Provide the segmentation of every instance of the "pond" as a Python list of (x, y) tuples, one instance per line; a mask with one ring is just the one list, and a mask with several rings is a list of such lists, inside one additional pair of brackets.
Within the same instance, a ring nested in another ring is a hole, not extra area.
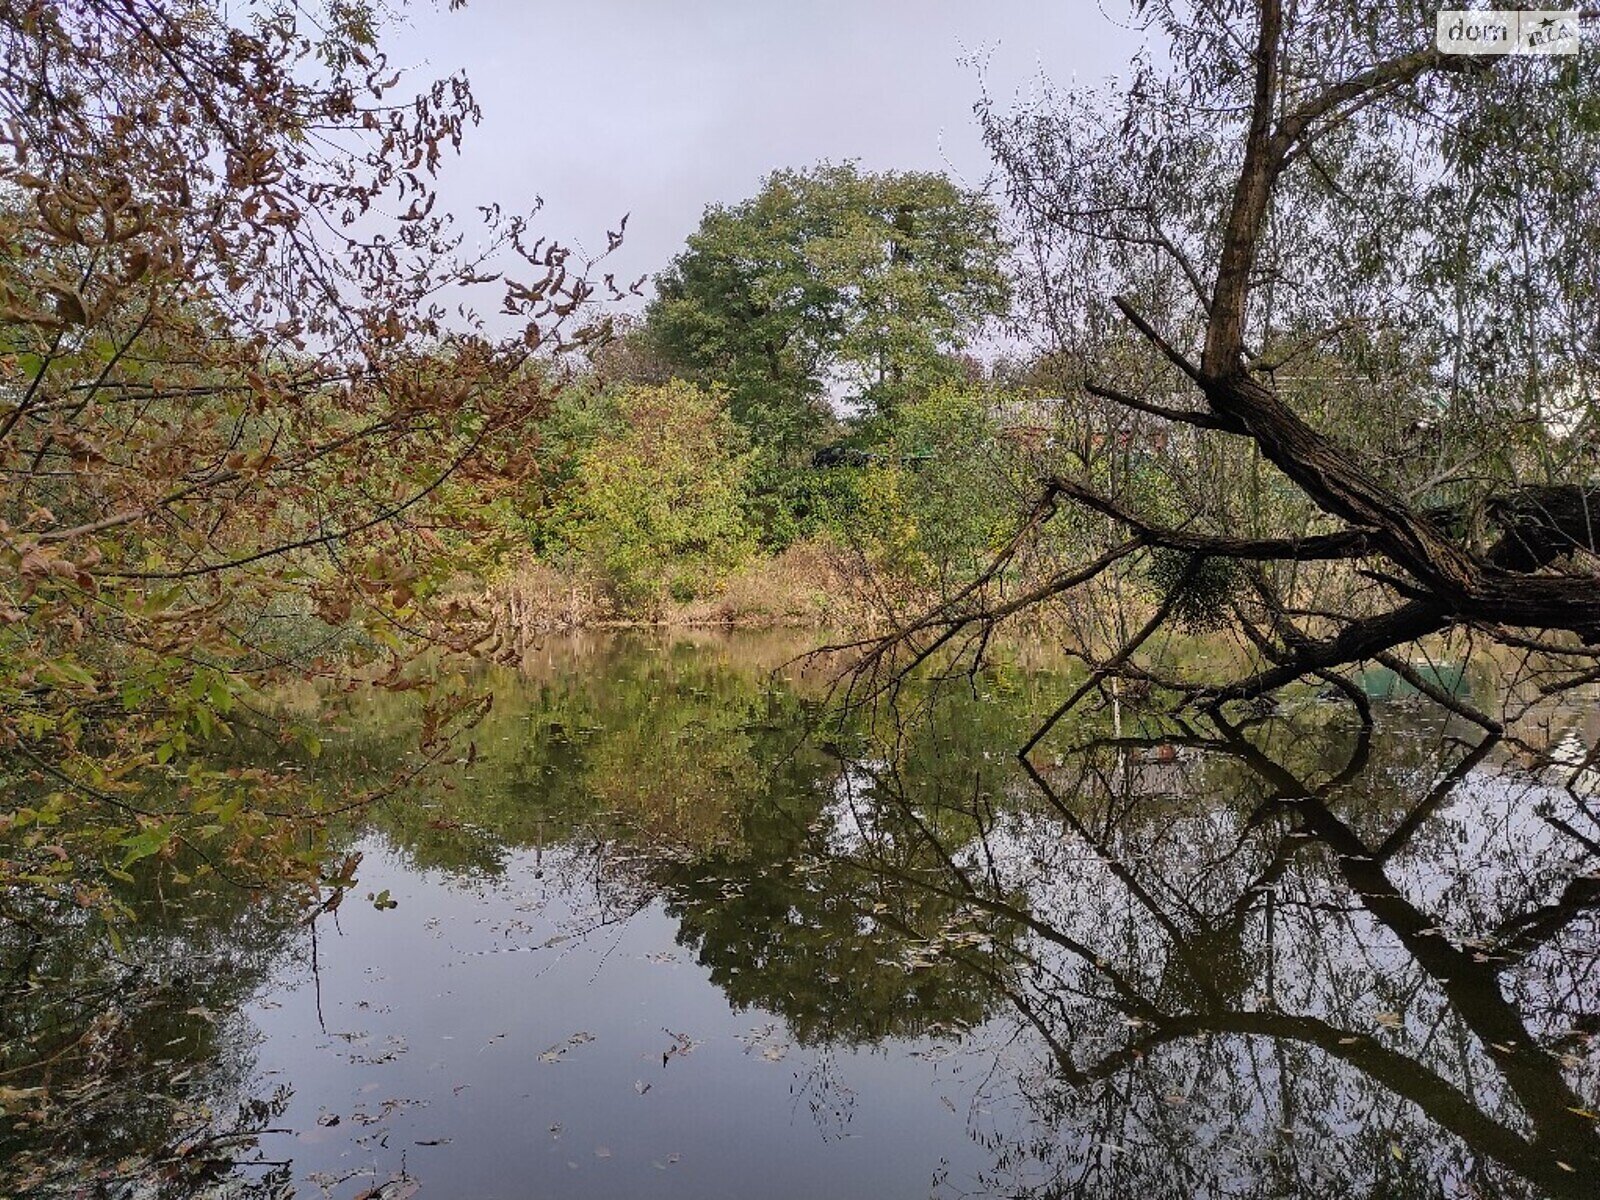
[[(0, 1191), (46, 1195), (428, 1197), (1593, 1197), (1600, 1172), (1600, 808), (1590, 771), (1530, 777), (1506, 747), (1401, 697), (1381, 704), (1371, 733), (1310, 690), (1238, 727), (1093, 711), (1025, 763), (1014, 750), (1077, 679), (1043, 653), (1017, 652), (968, 680), (906, 692), (896, 710), (833, 719), (826, 670), (790, 664), (794, 641), (755, 635), (670, 639), (627, 636), (551, 641), (518, 672), (484, 677), (496, 700), (446, 789), (385, 800), (348, 837), (361, 885), (312, 923), (277, 905), (141, 879), (131, 898), (141, 916), (109, 957), (93, 929), (45, 945), (8, 932), (3, 1103), (44, 1088), (55, 1117), (7, 1122)], [(406, 755), (394, 699), (357, 701), (327, 729), (316, 771), (357, 779)], [(1573, 709), (1540, 734), (1555, 744), (1594, 745), (1593, 715)], [(42, 1051), (50, 1035), (75, 1048), (54, 1066)]]

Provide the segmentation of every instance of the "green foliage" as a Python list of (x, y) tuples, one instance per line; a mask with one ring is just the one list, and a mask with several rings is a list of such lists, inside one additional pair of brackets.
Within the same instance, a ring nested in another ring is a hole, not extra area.
[(980, 570), (1015, 529), (1024, 497), (1035, 489), (1020, 452), (1002, 437), (993, 420), (991, 393), (945, 386), (899, 407), (885, 423), (886, 435), (870, 465), (856, 473), (853, 508), (838, 517), (845, 536), (865, 549), (873, 563), (894, 577), (921, 586), (950, 587)]
[(750, 456), (741, 450), (742, 438), (720, 394), (679, 381), (662, 386), (631, 389), (614, 398), (617, 429), (593, 438), (577, 455), (571, 480), (554, 520), (555, 536), (578, 563), (598, 574), (626, 609), (653, 609), (668, 595), (683, 601), (707, 591), (749, 552), (751, 540), (745, 514)]
[(733, 207), (711, 206), (685, 250), (657, 280), (658, 295), (647, 316), (647, 332), (678, 369), (700, 381), (723, 383), (729, 390), (731, 412), (758, 445), (786, 463), (814, 446), (828, 419), (823, 401), (832, 383), (843, 382), (868, 411), (881, 412), (954, 373), (950, 356), (979, 325), (1005, 311), (1009, 296), (1001, 265), (1004, 249), (994, 205), (935, 173), (862, 174), (854, 165), (821, 165), (808, 171), (775, 171), (757, 196)]
[(1147, 568), (1148, 577), (1163, 596), (1172, 598), (1172, 615), (1184, 629), (1196, 633), (1224, 628), (1232, 619), (1227, 605), (1241, 583), (1239, 565), (1232, 560), (1196, 555), (1166, 548), (1156, 548), (1151, 554)]

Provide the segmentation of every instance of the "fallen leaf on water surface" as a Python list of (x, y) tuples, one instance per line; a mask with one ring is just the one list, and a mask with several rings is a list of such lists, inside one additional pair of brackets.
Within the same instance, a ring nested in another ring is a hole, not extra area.
[(1404, 1157), (1403, 1153), (1398, 1145), (1391, 1143), (1389, 1148), (1392, 1157), (1398, 1161), (1403, 1161)]
[(448, 1145), (454, 1140), (449, 1137), (441, 1137), (443, 1138), (424, 1139), (414, 1140), (414, 1145), (425, 1147)]
[(359, 1107), (351, 1114), (351, 1119), (362, 1126), (370, 1126), (379, 1123), (395, 1111), (413, 1107), (426, 1107), (428, 1102), (421, 1100), (410, 1100), (397, 1097), (384, 1099), (378, 1112), (370, 1113)]
[(683, 1033), (676, 1033), (668, 1029), (663, 1028), (663, 1032), (674, 1039), (674, 1043), (662, 1054), (662, 1062), (664, 1068), (671, 1057), (676, 1056), (684, 1057), (692, 1053), (695, 1048), (702, 1044), (699, 1040), (694, 1039)]
[(571, 1035), (563, 1042), (558, 1043), (538, 1054), (539, 1061), (550, 1062), (560, 1061), (570, 1047), (582, 1045), (595, 1041), (595, 1036), (585, 1031), (580, 1031)]
[(642, 1096), (652, 1088), (651, 1084), (641, 1080), (636, 1080), (634, 1086), (636, 1093)]
[(420, 1183), (412, 1178), (404, 1176), (394, 1178), (358, 1194), (354, 1200), (408, 1200), (420, 1190)]
[(339, 1115), (334, 1113), (323, 1112), (318, 1115), (316, 1122), (319, 1126), (328, 1127), (336, 1126), (340, 1123), (341, 1119)]

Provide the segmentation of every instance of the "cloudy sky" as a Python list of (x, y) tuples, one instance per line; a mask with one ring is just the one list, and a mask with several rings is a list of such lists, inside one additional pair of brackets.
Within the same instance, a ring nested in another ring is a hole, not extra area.
[(603, 246), (605, 230), (630, 212), (627, 245), (608, 265), (621, 279), (656, 272), (676, 253), (710, 202), (735, 202), (755, 193), (764, 174), (776, 168), (857, 158), (866, 169), (945, 170), (973, 187), (983, 183), (989, 167), (971, 111), (983, 85), (1002, 103), (1024, 100), (1037, 80), (1096, 82), (1124, 66), (1141, 39), (1126, 23), (1127, 0), (562, 0), (472, 0), (462, 12), (416, 4), (388, 40), (392, 62), (431, 76), (465, 69), (485, 114), (446, 177), (443, 197), (458, 214), (494, 200), (514, 210), (545, 199), (538, 231), (586, 248)]

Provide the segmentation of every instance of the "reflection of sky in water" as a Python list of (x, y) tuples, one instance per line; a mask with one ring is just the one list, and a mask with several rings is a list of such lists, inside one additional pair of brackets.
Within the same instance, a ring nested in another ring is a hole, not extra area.
[[(991, 694), (905, 731), (903, 745), (799, 746), (810, 710), (721, 644), (666, 651), (612, 641), (502, 691), (459, 792), (377, 811), (358, 890), (318, 926), (316, 977), (305, 927), (286, 956), (269, 937), (256, 955), (265, 984), (201, 991), (219, 1010), (252, 993), (243, 1014), (211, 1013), (221, 1044), (193, 1068), (224, 1111), (240, 1074), (255, 1073), (243, 1093), (293, 1089), (260, 1153), (291, 1162), (307, 1194), (448, 1197), (957, 1197), (1234, 1198), (1576, 1196), (1600, 1171), (1590, 1111), (1600, 1099), (1590, 1032), (1600, 1029), (1594, 857), (1570, 831), (1594, 828), (1583, 797), (1517, 777), (1497, 756), (1453, 784), (1423, 816), (1416, 808), (1463, 753), (1439, 725), (1391, 710), (1368, 765), (1318, 808), (1305, 799), (1345, 761), (1350, 739), (1324, 724), (1285, 734), (1296, 777), (1269, 779), (1214, 747), (1151, 744), (1090, 759), (1053, 756), (1043, 793), (1004, 748), (1050, 698), (1045, 685), (1009, 710)], [(392, 758), (390, 713), (373, 702), (347, 760)], [(192, 914), (195, 961), (229, 935), (225, 910)], [(386, 889), (400, 906), (380, 912), (360, 897)]]
[(547, 852), (545, 880), (536, 879), (531, 855), (517, 855), (501, 884), (462, 888), (437, 873), (414, 874), (390, 855), (374, 853), (363, 867), (363, 887), (389, 888), (401, 907), (384, 913), (352, 901), (340, 911), (340, 935), (325, 926), (320, 945), (320, 994), (327, 1035), (318, 1029), (316, 988), (304, 972), (252, 1005), (264, 1078), (292, 1080), (297, 1095), (282, 1124), (300, 1133), (262, 1142), (268, 1157), (293, 1157), (302, 1176), (325, 1180), (358, 1171), (336, 1194), (352, 1195), (406, 1168), (430, 1196), (712, 1197), (925, 1196), (940, 1162), (951, 1159), (971, 1170), (984, 1155), (968, 1137), (962, 1116), (971, 1066), (962, 1055), (930, 1054), (927, 1042), (856, 1051), (794, 1047), (778, 1018), (758, 1010), (735, 1011), (675, 940), (677, 925), (653, 903), (630, 915)]

